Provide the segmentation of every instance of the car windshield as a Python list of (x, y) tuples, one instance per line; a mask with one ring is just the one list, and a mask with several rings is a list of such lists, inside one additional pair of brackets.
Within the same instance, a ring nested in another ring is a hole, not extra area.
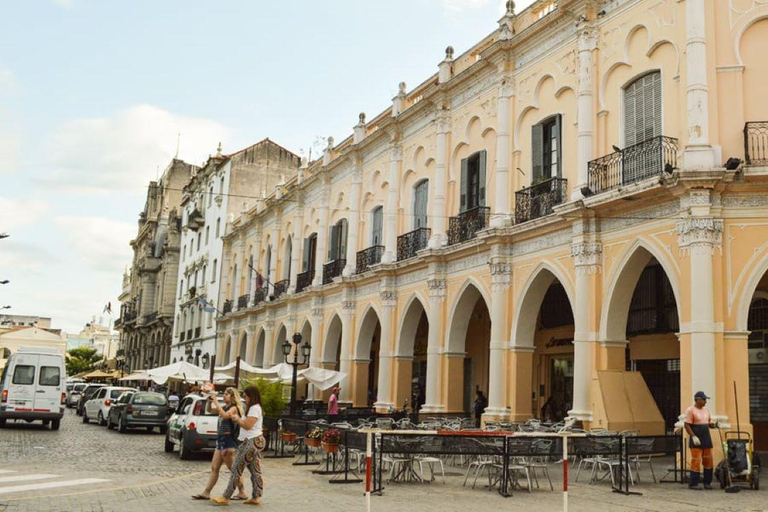
[(114, 390), (110, 390), (110, 398), (114, 399), (119, 397), (122, 394), (128, 390), (122, 389), (112, 389)]
[(136, 394), (133, 400), (133, 404), (138, 405), (167, 405), (166, 399), (163, 395), (155, 394)]
[(84, 390), (86, 386), (86, 384), (75, 384), (73, 391), (78, 392), (82, 392), (83, 388)]

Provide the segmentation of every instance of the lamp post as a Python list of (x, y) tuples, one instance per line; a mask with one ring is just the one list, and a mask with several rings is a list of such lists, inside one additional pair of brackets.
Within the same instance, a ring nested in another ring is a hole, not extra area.
[[(294, 333), (290, 342), (287, 338), (282, 344), (282, 348), (285, 362), (292, 366), (292, 377), (291, 392), (290, 413), (293, 417), (296, 413), (296, 399), (297, 377), (298, 366), (308, 364), (311, 348), (309, 342), (305, 343), (301, 346), (302, 336), (300, 333)], [(302, 361), (299, 361), (299, 350), (301, 350)], [(290, 361), (290, 355), (293, 350), (293, 357)], [(292, 341), (294, 347), (290, 346)]]
[(207, 353), (203, 355), (202, 358), (203, 369), (208, 369), (208, 366), (210, 361), (210, 357), (208, 353)]
[(199, 367), (200, 365), (200, 357), (202, 353), (202, 350), (198, 348), (198, 349), (195, 350), (194, 364)]

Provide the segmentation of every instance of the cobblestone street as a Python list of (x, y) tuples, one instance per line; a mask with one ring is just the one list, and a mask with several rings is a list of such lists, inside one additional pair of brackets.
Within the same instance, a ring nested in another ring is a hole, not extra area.
[[(177, 453), (163, 453), (163, 435), (137, 430), (124, 435), (93, 424), (84, 425), (72, 410), (68, 410), (59, 432), (50, 431), (38, 424), (11, 424), (0, 433), (0, 511), (140, 511), (157, 510), (178, 511), (211, 510), (211, 503), (191, 501), (190, 496), (202, 490), (208, 471), (209, 457), (201, 456), (189, 461), (180, 460)], [(446, 485), (439, 481), (429, 484), (387, 484), (382, 496), (372, 496), (372, 509), (382, 511), (433, 511), (482, 509), (527, 510), (561, 510), (562, 504), (558, 475), (553, 474), (556, 492), (535, 489), (532, 493), (516, 491), (513, 497), (505, 499), (481, 486), (481, 477), (476, 488), (462, 487), (463, 470), (448, 466)], [(766, 510), (766, 491), (745, 491), (732, 496), (719, 491), (693, 493), (676, 484), (641, 484), (634, 487), (643, 496), (624, 496), (611, 492), (608, 484), (589, 485), (583, 482), (570, 484), (570, 510), (622, 511), (653, 510), (664, 512), (698, 510)], [(365, 510), (362, 484), (328, 485), (328, 476), (313, 475), (311, 466), (292, 466), (293, 459), (265, 459), (264, 464), (266, 488), (262, 509), (286, 511), (320, 510), (329, 511)], [(222, 493), (229, 473), (225, 470), (213, 494)], [(643, 473), (646, 483), (651, 476)]]

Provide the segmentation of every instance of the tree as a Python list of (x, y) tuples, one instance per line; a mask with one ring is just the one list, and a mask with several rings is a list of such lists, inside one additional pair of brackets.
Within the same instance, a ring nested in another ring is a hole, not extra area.
[(77, 347), (67, 351), (66, 360), (66, 365), (67, 375), (70, 376), (84, 372), (93, 370), (95, 366), (102, 358), (101, 356), (97, 354), (97, 349), (86, 347)]

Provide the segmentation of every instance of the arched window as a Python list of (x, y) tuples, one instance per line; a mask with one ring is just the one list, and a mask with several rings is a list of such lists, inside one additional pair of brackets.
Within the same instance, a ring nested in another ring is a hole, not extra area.
[(290, 279), (291, 272), (292, 258), (292, 240), (290, 236), (287, 236), (285, 244), (285, 250), (283, 266), (283, 280)]
[(423, 179), (416, 184), (414, 188), (414, 222), (413, 227), (415, 229), (427, 227), (428, 215), (427, 217), (428, 199), (428, 187), (429, 183), (427, 179)]
[(371, 224), (372, 228), (371, 233), (371, 245), (374, 246), (383, 245), (383, 206), (377, 206), (372, 210), (371, 215)]
[(662, 135), (662, 115), (661, 76), (660, 72), (656, 71), (638, 78), (627, 86), (624, 90), (624, 146), (628, 147)]

